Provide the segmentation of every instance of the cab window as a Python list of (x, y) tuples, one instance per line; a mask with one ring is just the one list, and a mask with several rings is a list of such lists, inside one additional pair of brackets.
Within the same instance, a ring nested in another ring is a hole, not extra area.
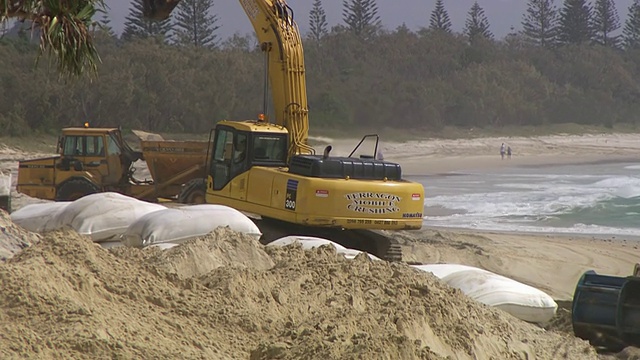
[(84, 152), (83, 142), (81, 136), (65, 136), (64, 141), (64, 148), (63, 155), (68, 156), (82, 156)]
[(245, 160), (247, 151), (247, 135), (245, 134), (237, 133), (234, 142), (234, 163), (237, 164), (242, 162)]
[(287, 137), (284, 135), (280, 136), (268, 135), (267, 134), (263, 135), (258, 134), (254, 136), (253, 156), (253, 160), (257, 162), (286, 162), (287, 154)]
[(104, 141), (102, 136), (65, 136), (64, 141), (64, 147), (63, 154), (66, 156), (104, 156)]
[(121, 153), (120, 147), (118, 143), (115, 138), (115, 135), (111, 134), (109, 135), (107, 139), (108, 145), (107, 150), (109, 155), (120, 155)]
[(85, 153), (86, 156), (104, 156), (104, 144), (102, 136), (88, 136), (84, 138), (86, 142)]
[(213, 160), (222, 161), (228, 161), (232, 158), (233, 142), (233, 132), (226, 130), (222, 130), (217, 132), (215, 142), (215, 148), (214, 153)]

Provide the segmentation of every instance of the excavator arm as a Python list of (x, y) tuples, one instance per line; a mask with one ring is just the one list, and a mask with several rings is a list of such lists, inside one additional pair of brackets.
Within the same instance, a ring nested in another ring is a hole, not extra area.
[[(304, 58), (302, 42), (298, 27), (293, 18), (293, 11), (284, 0), (239, 0), (253, 26), (262, 50), (265, 54), (266, 66), (274, 103), (275, 123), (284, 127), (288, 130), (290, 138), (289, 151), (289, 158), (297, 154), (312, 154), (314, 149), (307, 144), (309, 127)], [(168, 17), (172, 10), (176, 7), (180, 0), (144, 0), (144, 7), (146, 16), (156, 19), (163, 19)]]

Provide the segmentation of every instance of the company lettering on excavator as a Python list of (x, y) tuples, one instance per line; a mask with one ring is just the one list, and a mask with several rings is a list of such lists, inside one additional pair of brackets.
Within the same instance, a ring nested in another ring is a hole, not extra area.
[[(185, 182), (178, 197), (178, 201), (187, 203), (202, 202), (227, 205), (249, 214), (256, 214), (261, 220), (258, 224), (265, 235), (263, 242), (267, 242), (279, 236), (291, 234), (327, 237), (335, 241), (375, 254), (398, 260), (398, 247), (390, 246), (387, 238), (367, 230), (421, 229), (424, 203), (424, 189), (421, 184), (403, 180), (400, 164), (375, 159), (378, 146), (378, 135), (366, 136), (349, 156), (330, 156), (331, 147), (327, 147), (323, 155), (316, 155), (314, 148), (308, 144), (309, 121), (303, 48), (299, 31), (291, 9), (283, 0), (239, 0), (253, 26), (265, 57), (265, 91), (263, 115), (254, 120), (235, 121), (221, 120), (211, 132), (206, 161), (202, 166), (207, 175), (195, 178), (182, 177)], [(165, 19), (180, 0), (144, 0), (144, 11), (149, 18)], [(354, 156), (365, 140), (376, 140), (371, 154)], [(273, 104), (274, 120), (267, 119), (267, 92), (270, 87)]]

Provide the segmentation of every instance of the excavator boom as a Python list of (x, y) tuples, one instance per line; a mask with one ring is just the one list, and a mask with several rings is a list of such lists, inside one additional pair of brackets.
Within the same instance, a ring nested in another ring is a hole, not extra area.
[(267, 61), (267, 69), (272, 90), (272, 95), (276, 112), (274, 123), (285, 127), (289, 132), (290, 137), (289, 158), (296, 154), (313, 154), (313, 149), (307, 145), (307, 141), (309, 128), (304, 59), (302, 42), (298, 28), (293, 18), (293, 10), (282, 0), (239, 0), (253, 26)]
[[(293, 16), (293, 10), (282, 0), (239, 0), (246, 14), (254, 27), (255, 33), (260, 43), (261, 50), (265, 53), (266, 69), (271, 86), (275, 112), (275, 119), (273, 123), (282, 126), (288, 130), (290, 138), (288, 153), (290, 158), (297, 154), (314, 154), (314, 149), (307, 144), (309, 126), (304, 57), (302, 42), (298, 28)], [(166, 19), (181, 0), (143, 0), (145, 16), (155, 19)], [(265, 113), (267, 107), (265, 94)]]

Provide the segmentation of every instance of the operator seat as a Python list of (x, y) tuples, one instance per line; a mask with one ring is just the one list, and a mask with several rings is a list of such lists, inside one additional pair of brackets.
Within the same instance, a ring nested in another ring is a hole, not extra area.
[(267, 152), (265, 148), (261, 147), (258, 147), (254, 149), (254, 159), (259, 160), (266, 160), (270, 158), (267, 156)]

